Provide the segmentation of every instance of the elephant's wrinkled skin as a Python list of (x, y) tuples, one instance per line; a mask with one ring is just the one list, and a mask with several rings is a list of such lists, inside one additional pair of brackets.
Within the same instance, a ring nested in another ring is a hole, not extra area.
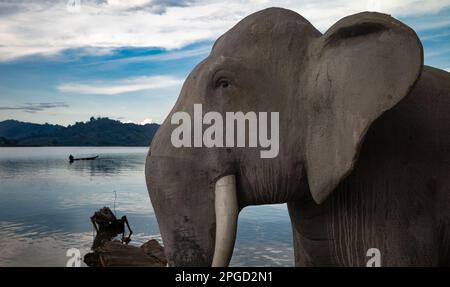
[[(248, 16), (217, 40), (209, 56), (194, 69), (186, 80), (177, 102), (153, 140), (146, 164), (146, 176), (150, 195), (165, 246), (169, 264), (173, 266), (211, 265), (214, 250), (216, 229), (214, 198), (214, 183), (224, 175), (236, 175), (239, 209), (252, 205), (287, 202), (293, 226), (296, 266), (364, 266), (368, 259), (365, 252), (370, 248), (379, 248), (383, 266), (449, 265), (450, 211), (450, 76), (447, 72), (424, 66), (422, 46), (414, 31), (388, 15), (366, 12), (346, 17), (335, 24), (323, 35), (296, 12), (272, 7)], [(194, 104), (202, 103), (204, 111), (280, 112), (280, 144), (278, 158), (260, 159), (258, 148), (175, 148), (171, 143), (171, 134), (176, 125), (171, 125), (170, 120), (174, 112), (185, 111), (192, 115)]]

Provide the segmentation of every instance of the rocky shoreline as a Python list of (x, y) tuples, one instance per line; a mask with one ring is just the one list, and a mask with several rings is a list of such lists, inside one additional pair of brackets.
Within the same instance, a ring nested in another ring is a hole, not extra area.
[(85, 255), (84, 258), (84, 262), (90, 267), (165, 267), (167, 263), (164, 253), (164, 249), (155, 239), (151, 239), (139, 247), (130, 245), (126, 245), (117, 240), (111, 241), (105, 243), (94, 251)]

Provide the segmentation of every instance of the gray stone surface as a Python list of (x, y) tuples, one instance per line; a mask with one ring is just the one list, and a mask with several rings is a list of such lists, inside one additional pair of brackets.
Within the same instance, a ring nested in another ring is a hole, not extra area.
[[(364, 266), (367, 260), (366, 251), (370, 248), (379, 248), (384, 266), (449, 265), (450, 203), (450, 73), (424, 66), (422, 46), (415, 32), (404, 24), (385, 14), (366, 12), (349, 16), (337, 22), (323, 35), (299, 14), (285, 9), (271, 8), (252, 14), (242, 20), (217, 40), (209, 56), (194, 69), (186, 80), (175, 105), (153, 140), (146, 164), (146, 176), (149, 192), (162, 235), (169, 264), (183, 266), (208, 266), (212, 262), (215, 234), (214, 183), (221, 175), (236, 174), (239, 206), (288, 202), (294, 233), (296, 265)], [(184, 111), (192, 115), (195, 103), (202, 103), (204, 111), (216, 111), (223, 114), (229, 111), (280, 112), (280, 153), (275, 159), (261, 159), (258, 148), (174, 148), (170, 139), (172, 131), (176, 126), (169, 123), (173, 112)], [(225, 80), (229, 85), (219, 85)]]

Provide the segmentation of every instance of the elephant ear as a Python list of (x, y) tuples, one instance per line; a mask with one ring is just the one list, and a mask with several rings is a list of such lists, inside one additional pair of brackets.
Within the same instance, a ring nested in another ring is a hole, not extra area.
[(385, 14), (364, 12), (341, 19), (311, 45), (311, 58), (308, 72), (311, 78), (307, 79), (308, 95), (308, 128), (306, 142), (306, 157), (307, 173), (310, 190), (314, 199), (318, 203), (323, 202), (343, 179), (350, 173), (355, 164), (359, 150), (366, 132), (374, 120), (401, 101), (411, 90), (421, 73), (423, 65), (423, 48), (415, 32), (404, 24)]

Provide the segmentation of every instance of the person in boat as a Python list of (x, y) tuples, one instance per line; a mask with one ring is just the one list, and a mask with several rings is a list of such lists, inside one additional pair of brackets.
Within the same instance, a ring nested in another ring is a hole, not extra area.
[(69, 157), (69, 161), (72, 162), (74, 161), (74, 159), (73, 155), (70, 154)]

